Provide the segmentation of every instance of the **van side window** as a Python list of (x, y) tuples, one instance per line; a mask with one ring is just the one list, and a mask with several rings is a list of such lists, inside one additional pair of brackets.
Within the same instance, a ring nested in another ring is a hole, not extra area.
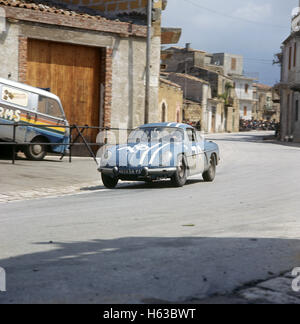
[(39, 95), (38, 112), (44, 114), (59, 118), (63, 118), (64, 117), (60, 107), (57, 101), (54, 100), (46, 97), (40, 96)]
[(28, 105), (28, 94), (25, 92), (12, 88), (3, 86), (2, 89), (1, 99), (4, 101), (14, 104), (19, 105), (17, 106), (27, 107)]

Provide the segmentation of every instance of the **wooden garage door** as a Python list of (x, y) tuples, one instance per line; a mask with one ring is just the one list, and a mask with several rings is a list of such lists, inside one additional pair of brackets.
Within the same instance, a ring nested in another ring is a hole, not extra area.
[[(28, 44), (27, 79), (27, 84), (41, 88), (50, 88), (52, 92), (60, 97), (68, 120), (71, 124), (95, 126), (99, 126), (100, 93), (100, 50), (96, 48), (36, 40), (29, 40)], [(86, 134), (89, 141), (94, 141), (97, 134), (97, 130), (87, 132)]]

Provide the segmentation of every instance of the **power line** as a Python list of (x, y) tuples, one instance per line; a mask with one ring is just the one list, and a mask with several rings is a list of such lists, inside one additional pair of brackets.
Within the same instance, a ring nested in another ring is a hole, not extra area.
[(213, 9), (202, 6), (192, 0), (183, 0), (197, 7), (215, 14), (218, 15), (232, 19), (234, 19), (239, 20), (244, 22), (253, 24), (257, 25), (261, 25), (270, 27), (274, 28), (287, 29), (287, 27), (277, 25), (262, 23), (264, 22), (257, 22), (249, 20), (245, 18), (238, 17), (222, 13)]
[(244, 57), (244, 60), (252, 61), (256, 61), (268, 63), (272, 63), (274, 61), (270, 59), (255, 58), (250, 58)]

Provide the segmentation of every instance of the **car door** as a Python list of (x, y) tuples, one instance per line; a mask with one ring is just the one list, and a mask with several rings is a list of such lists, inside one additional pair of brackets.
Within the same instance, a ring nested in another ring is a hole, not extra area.
[(204, 153), (201, 144), (200, 140), (197, 135), (195, 130), (191, 128), (192, 129), (187, 129), (187, 134), (188, 148), (187, 157), (189, 169), (191, 175), (202, 173), (204, 170)]

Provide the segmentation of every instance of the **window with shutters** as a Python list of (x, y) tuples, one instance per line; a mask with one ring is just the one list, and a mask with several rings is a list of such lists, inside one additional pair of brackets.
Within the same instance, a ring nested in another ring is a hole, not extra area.
[(231, 70), (235, 71), (237, 66), (237, 59), (236, 58), (232, 58), (231, 61)]

